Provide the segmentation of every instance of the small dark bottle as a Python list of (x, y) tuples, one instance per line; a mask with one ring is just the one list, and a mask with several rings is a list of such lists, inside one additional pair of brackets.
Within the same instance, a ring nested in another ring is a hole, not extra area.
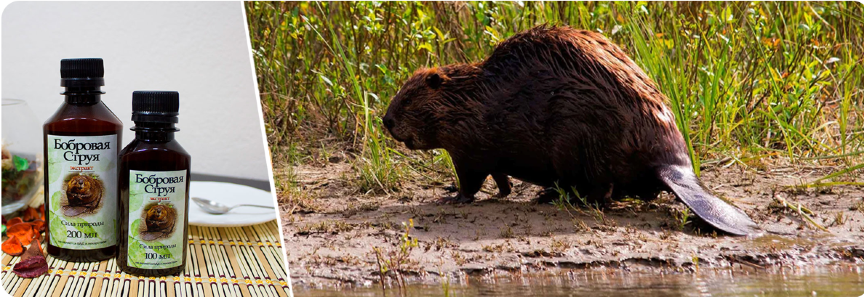
[(61, 86), (65, 87), (65, 103), (43, 124), (44, 158), (46, 166), (44, 173), (47, 253), (57, 258), (67, 261), (84, 262), (105, 260), (115, 256), (117, 244), (117, 154), (121, 143), (122, 123), (106, 106), (101, 100), (104, 70), (102, 59), (97, 58), (61, 59)]
[(133, 111), (132, 120), (136, 125), (132, 128), (137, 137), (122, 150), (119, 157), (120, 234), (116, 264), (126, 273), (142, 276), (163, 276), (180, 274), (184, 269), (187, 251), (190, 156), (173, 137), (178, 130), (174, 125), (178, 122), (179, 96), (178, 92), (162, 91), (134, 91), (133, 96)]

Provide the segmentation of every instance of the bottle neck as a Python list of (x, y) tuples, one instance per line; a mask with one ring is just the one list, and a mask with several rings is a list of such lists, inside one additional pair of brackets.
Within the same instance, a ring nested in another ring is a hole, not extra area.
[(88, 86), (86, 87), (66, 87), (64, 92), (60, 94), (65, 95), (65, 100), (67, 104), (86, 105), (92, 105), (101, 102), (101, 95), (104, 93), (99, 86)]
[(142, 122), (135, 122), (135, 126), (131, 129), (136, 132), (136, 139), (141, 141), (150, 142), (168, 142), (174, 140), (174, 133), (180, 130), (176, 128), (174, 123), (164, 123)]

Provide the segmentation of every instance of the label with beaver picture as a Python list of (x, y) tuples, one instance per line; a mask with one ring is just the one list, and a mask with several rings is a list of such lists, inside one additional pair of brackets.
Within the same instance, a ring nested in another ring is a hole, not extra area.
[(46, 190), (49, 194), (49, 239), (51, 245), (66, 249), (81, 250), (97, 249), (117, 245), (117, 152), (117, 134), (99, 136), (69, 136), (47, 135), (47, 159), (46, 166), (48, 182)]
[(186, 174), (187, 170), (171, 171), (144, 171), (130, 170), (129, 177), (129, 211), (128, 266), (144, 269), (164, 269), (182, 265), (183, 247), (186, 239), (183, 234), (186, 199)]

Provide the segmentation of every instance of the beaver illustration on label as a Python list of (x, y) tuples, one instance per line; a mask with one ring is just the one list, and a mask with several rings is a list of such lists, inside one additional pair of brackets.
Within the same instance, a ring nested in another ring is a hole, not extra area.
[(67, 204), (62, 206), (63, 214), (68, 217), (75, 217), (85, 213), (92, 213), (99, 205), (102, 200), (104, 189), (102, 182), (97, 178), (88, 174), (78, 173), (70, 176), (68, 180), (64, 185)]
[(144, 212), (144, 230), (141, 231), (140, 236), (141, 240), (150, 241), (166, 237), (168, 237), (173, 232), (177, 215), (175, 209), (166, 204), (155, 204)]
[(394, 139), (403, 143), (410, 149), (445, 149), (451, 156), (460, 185), (457, 195), (443, 201), (463, 203), (472, 202), (487, 176), (492, 175), (499, 188), (499, 197), (510, 193), (509, 176), (541, 186), (573, 189), (590, 203), (602, 204), (627, 196), (648, 200), (656, 198), (660, 191), (671, 191), (700, 217), (718, 229), (737, 235), (761, 235), (756, 225), (744, 212), (709, 193), (694, 173), (685, 140), (676, 125), (675, 117), (655, 83), (617, 46), (598, 33), (563, 27), (540, 26), (517, 34), (499, 44), (485, 61), (469, 64), (458, 64), (417, 70), (393, 98), (382, 121)]

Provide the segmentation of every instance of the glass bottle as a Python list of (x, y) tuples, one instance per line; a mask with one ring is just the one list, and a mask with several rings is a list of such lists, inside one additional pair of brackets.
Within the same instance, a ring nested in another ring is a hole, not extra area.
[(126, 273), (144, 276), (162, 276), (179, 274), (184, 269), (187, 251), (190, 156), (174, 138), (179, 107), (179, 93), (166, 91), (135, 91), (133, 95), (133, 112), (132, 119), (136, 126), (132, 128), (137, 137), (121, 151), (119, 159), (120, 167), (120, 236), (116, 264)]
[(117, 241), (117, 157), (122, 134), (122, 123), (101, 100), (104, 70), (102, 59), (97, 58), (61, 59), (61, 86), (65, 87), (65, 101), (43, 126), (45, 168), (44, 173), (46, 220), (47, 230), (46, 234), (47, 252), (56, 258), (68, 261), (101, 261), (115, 256)]

